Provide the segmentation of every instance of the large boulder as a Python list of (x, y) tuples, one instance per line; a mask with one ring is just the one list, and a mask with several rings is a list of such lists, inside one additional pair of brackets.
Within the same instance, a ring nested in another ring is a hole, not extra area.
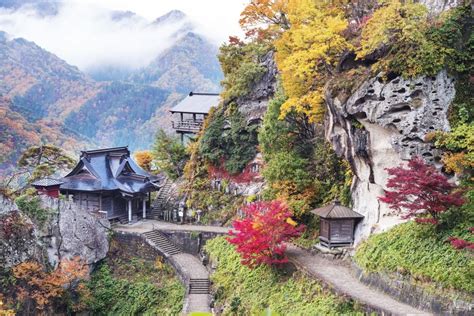
[(48, 261), (51, 266), (56, 266), (61, 259), (79, 256), (88, 264), (93, 264), (106, 257), (109, 248), (108, 235), (110, 228), (110, 223), (105, 219), (100, 218), (89, 212), (82, 210), (73, 203), (63, 200), (41, 196), (41, 208), (49, 211), (50, 215), (46, 222), (39, 222), (20, 211), (16, 205), (7, 199), (0, 197), (0, 264), (5, 267), (10, 267), (26, 260)]

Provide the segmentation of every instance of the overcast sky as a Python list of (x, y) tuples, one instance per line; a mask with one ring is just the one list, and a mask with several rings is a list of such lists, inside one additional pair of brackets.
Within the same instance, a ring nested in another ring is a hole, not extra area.
[[(144, 66), (154, 58), (157, 54), (174, 43), (170, 36), (182, 25), (178, 24), (158, 28), (150, 27), (149, 22), (172, 10), (180, 10), (187, 14), (196, 26), (196, 31), (212, 40), (215, 44), (219, 45), (226, 41), (230, 35), (242, 35), (238, 22), (240, 13), (249, 0), (63, 0), (64, 4), (60, 8), (59, 15), (42, 17), (24, 8), (13, 12), (8, 10), (0, 10), (0, 30), (5, 31), (15, 37), (23, 37), (54, 53), (69, 63), (77, 66), (82, 70), (87, 71), (103, 65), (120, 66), (128, 68), (136, 68)], [(133, 11), (147, 20), (134, 19), (123, 22), (113, 21), (110, 16), (110, 10)]]

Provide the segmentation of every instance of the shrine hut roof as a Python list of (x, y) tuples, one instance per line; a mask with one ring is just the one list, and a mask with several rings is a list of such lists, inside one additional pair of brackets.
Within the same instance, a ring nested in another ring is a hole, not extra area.
[(310, 212), (323, 218), (333, 219), (350, 218), (363, 218), (364, 216), (360, 214), (345, 206), (341, 205), (339, 201), (333, 201), (332, 203), (323, 207), (312, 210), (313, 211)]
[(63, 182), (56, 179), (50, 178), (43, 178), (32, 183), (31, 185), (35, 187), (37, 186), (39, 187), (60, 186)]

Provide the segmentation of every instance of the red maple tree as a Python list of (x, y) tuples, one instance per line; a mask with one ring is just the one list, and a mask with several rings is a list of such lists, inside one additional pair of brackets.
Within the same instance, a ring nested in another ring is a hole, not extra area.
[(251, 165), (247, 165), (240, 173), (235, 174), (231, 174), (226, 170), (224, 164), (223, 159), (220, 166), (208, 165), (208, 173), (210, 178), (221, 179), (225, 179), (235, 183), (240, 184), (249, 183), (255, 181), (260, 173), (252, 171)]
[(285, 242), (293, 238), (299, 237), (304, 229), (303, 225), (297, 226), (295, 222), (291, 219), (292, 213), (286, 205), (279, 201), (260, 201), (244, 206), (243, 211), (246, 217), (241, 220), (236, 220), (232, 223), (236, 231), (231, 231), (228, 233), (232, 236), (227, 238), (230, 243), (236, 246), (236, 250), (242, 257), (242, 264), (252, 267), (262, 264), (272, 265), (284, 263), (288, 261), (285, 255), (286, 246)]
[(462, 192), (455, 190), (456, 186), (448, 182), (448, 178), (444, 175), (436, 170), (433, 166), (426, 164), (424, 160), (418, 157), (414, 157), (408, 163), (408, 168), (400, 167), (386, 169), (391, 177), (387, 183), (387, 187), (393, 190), (385, 191), (385, 196), (379, 197), (380, 201), (389, 204), (390, 208), (399, 212), (403, 212), (402, 217), (405, 219), (415, 217), (415, 221), (422, 223), (426, 223), (437, 224), (440, 213), (444, 212), (453, 206), (461, 206), (464, 202), (462, 196)]

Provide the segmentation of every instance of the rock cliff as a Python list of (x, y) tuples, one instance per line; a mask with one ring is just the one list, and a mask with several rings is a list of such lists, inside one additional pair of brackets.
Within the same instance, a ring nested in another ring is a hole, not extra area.
[(252, 85), (251, 91), (244, 97), (239, 98), (236, 102), (238, 106), (239, 111), (247, 117), (249, 121), (249, 123), (254, 120), (262, 120), (267, 108), (268, 102), (273, 96), (277, 87), (277, 82), (278, 70), (274, 58), (274, 51), (270, 51), (261, 59), (260, 65), (264, 67), (265, 71), (260, 79)]
[(353, 209), (366, 217), (357, 228), (355, 238), (357, 243), (370, 233), (386, 229), (400, 222), (399, 216), (392, 215), (387, 206), (379, 202), (378, 198), (386, 188), (387, 176), (386, 168), (395, 167), (415, 155), (423, 157), (426, 161), (436, 165), (441, 160), (441, 153), (430, 143), (425, 141), (425, 137), (428, 133), (438, 130), (448, 131), (450, 127), (447, 118), (448, 108), (455, 95), (454, 80), (443, 71), (435, 77), (422, 77), (410, 80), (397, 77), (386, 80), (380, 75), (363, 82), (347, 100), (340, 100), (336, 97), (326, 96), (328, 110), (325, 123), (327, 140), (331, 142), (337, 154), (342, 155), (350, 162), (355, 177), (351, 188)]
[(94, 214), (81, 210), (72, 203), (62, 200), (46, 198), (41, 198), (41, 208), (50, 211), (51, 215), (45, 223), (40, 224), (19, 210), (15, 204), (0, 196), (0, 216), (1, 220), (0, 241), (0, 264), (6, 268), (27, 260), (47, 261), (52, 266), (56, 266), (60, 259), (79, 256), (88, 264), (93, 264), (106, 257), (109, 246), (108, 240), (109, 222), (104, 219), (97, 218)]

